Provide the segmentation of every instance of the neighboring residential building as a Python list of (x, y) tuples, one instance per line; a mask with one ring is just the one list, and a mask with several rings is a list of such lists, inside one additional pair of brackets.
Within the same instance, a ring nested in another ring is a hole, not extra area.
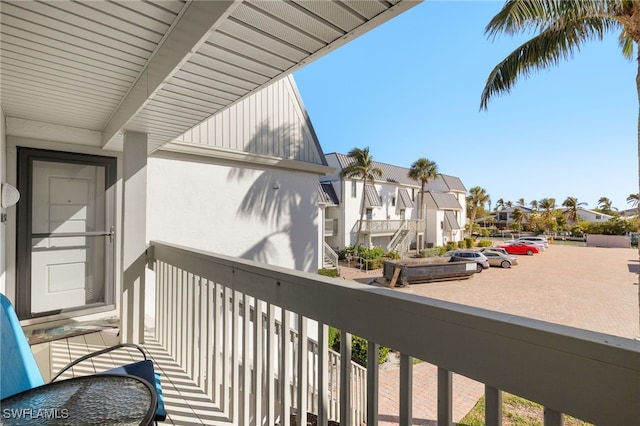
[[(171, 241), (182, 245), (314, 273), (321, 265), (322, 217), (318, 205), (318, 178), (332, 171), (327, 165), (317, 138), (296, 87), (293, 77), (289, 76), (266, 87), (196, 126), (151, 155), (148, 164), (149, 185), (147, 233), (151, 240)], [(175, 206), (190, 206), (187, 210)]]
[[(381, 247), (387, 250), (406, 251), (410, 245), (425, 246), (442, 246), (448, 241), (460, 241), (463, 237), (464, 222), (466, 217), (465, 205), (466, 189), (459, 178), (442, 174), (426, 184), (424, 222), (418, 224), (421, 183), (407, 177), (410, 169), (374, 161), (374, 166), (382, 170), (383, 174), (367, 185), (364, 202), (365, 212), (360, 244), (370, 247)], [(335, 194), (337, 205), (326, 207), (326, 219), (331, 220), (332, 232), (325, 232), (325, 240), (333, 249), (341, 249), (355, 243), (362, 204), (363, 188), (362, 180), (341, 177), (341, 172), (352, 160), (345, 155), (337, 153), (326, 154), (327, 164), (336, 169), (334, 174), (320, 178), (324, 188), (330, 188)]]
[[(315, 271), (322, 262), (318, 177), (330, 172), (289, 73), (414, 5), (403, 1), (362, 11), (356, 20), (335, 3), (320, 11), (276, 1), (264, 6), (283, 7), (301, 19), (295, 29), (280, 21), (272, 22), (272, 12), (251, 6), (249, 2), (192, 2), (170, 1), (160, 4), (135, 2), (134, 8), (100, 1), (95, 9), (83, 3), (3, 3), (1, 21), (10, 20), (2, 45), (2, 97), (0, 109), (0, 174), (2, 181), (18, 188), (22, 196), (16, 207), (4, 206), (0, 238), (0, 290), (14, 302), (20, 318), (39, 323), (60, 319), (92, 314), (105, 316), (123, 314), (123, 340), (140, 340), (144, 330), (131, 318), (143, 315), (142, 301), (145, 292), (130, 289), (143, 287), (145, 249), (152, 239), (305, 271)], [(83, 31), (76, 44), (59, 22), (70, 19)], [(23, 23), (40, 42), (41, 50), (21, 36)], [(27, 58), (40, 56), (37, 67)], [(4, 39), (16, 40), (9, 49)]]
[(609, 220), (614, 218), (614, 216), (593, 210), (582, 208), (578, 208), (577, 211), (578, 218), (579, 221), (596, 222), (596, 223), (603, 222), (608, 222)]
[(500, 210), (491, 215), (476, 219), (475, 222), (482, 227), (494, 227), (501, 230), (506, 229), (510, 229), (514, 223), (513, 217), (513, 213), (516, 209), (521, 211), (525, 218), (523, 224), (527, 222), (526, 217), (532, 213), (532, 209), (522, 206), (515, 206)]

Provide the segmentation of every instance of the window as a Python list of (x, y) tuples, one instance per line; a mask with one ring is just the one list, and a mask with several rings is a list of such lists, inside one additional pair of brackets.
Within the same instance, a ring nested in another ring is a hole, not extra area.
[(441, 221), (440, 225), (441, 229), (444, 229), (444, 221)]
[(394, 195), (391, 200), (391, 204), (392, 206), (396, 206), (396, 198)]
[(412, 188), (411, 196), (411, 200), (414, 201), (415, 201), (415, 188)]
[(372, 220), (373, 218), (373, 209), (369, 208), (367, 208), (366, 211), (366, 219), (368, 220)]
[(601, 220), (602, 218), (602, 216), (600, 215), (596, 215), (595, 218), (597, 220)]
[(351, 181), (351, 196), (352, 198), (356, 198), (357, 196), (357, 182), (355, 181)]
[(406, 218), (406, 214), (405, 209), (401, 209), (400, 212), (400, 220), (405, 220)]

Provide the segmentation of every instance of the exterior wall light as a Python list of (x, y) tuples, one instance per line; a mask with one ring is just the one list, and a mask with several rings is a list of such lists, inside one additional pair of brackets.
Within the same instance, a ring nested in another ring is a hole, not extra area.
[(20, 194), (18, 190), (13, 186), (6, 183), (2, 184), (0, 199), (0, 207), (7, 208), (13, 206), (18, 202), (20, 198)]

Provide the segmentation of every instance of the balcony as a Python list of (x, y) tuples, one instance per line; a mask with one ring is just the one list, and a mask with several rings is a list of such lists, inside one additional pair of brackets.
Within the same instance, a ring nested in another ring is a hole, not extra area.
[[(362, 234), (374, 236), (392, 235), (405, 226), (406, 226), (409, 231), (414, 232), (418, 229), (418, 223), (421, 221), (415, 220), (364, 220), (362, 224)], [(356, 232), (358, 229), (360, 221), (357, 220), (351, 232)]]
[[(291, 413), (312, 412), (318, 416), (318, 425), (335, 419), (342, 425), (378, 424), (379, 374), (377, 362), (369, 362), (369, 369), (356, 371), (352, 363), (343, 363), (326, 349), (327, 325), (341, 329), (343, 343), (353, 334), (369, 340), (370, 359), (376, 359), (375, 349), (380, 344), (400, 351), (399, 424), (410, 425), (414, 410), (412, 392), (414, 388), (413, 357), (438, 366), (437, 419), (428, 419), (440, 425), (452, 425), (452, 375), (456, 373), (485, 384), (488, 424), (499, 425), (500, 389), (545, 405), (545, 425), (561, 425), (563, 412), (595, 424), (632, 425), (640, 420), (640, 406), (637, 402), (640, 386), (640, 342), (402, 293), (387, 289), (304, 273), (154, 241), (149, 252), (149, 263), (155, 274), (155, 330), (146, 343), (166, 379), (168, 412), (181, 424), (191, 424), (289, 425)], [(343, 345), (340, 359), (350, 359), (350, 345)]]
[(324, 237), (327, 237), (336, 236), (338, 231), (338, 219), (332, 218), (328, 218), (324, 220)]

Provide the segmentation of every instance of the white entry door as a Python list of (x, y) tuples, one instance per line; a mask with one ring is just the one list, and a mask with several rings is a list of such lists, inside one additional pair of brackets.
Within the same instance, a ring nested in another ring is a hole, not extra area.
[(114, 238), (112, 216), (108, 211), (114, 205), (110, 198), (115, 191), (107, 184), (108, 176), (107, 169), (104, 165), (41, 159), (34, 159), (29, 163), (30, 177), (30, 229), (27, 235), (30, 239), (29, 249), (30, 253), (29, 283), (20, 283), (30, 287), (27, 309), (31, 317), (58, 312), (66, 309), (105, 304), (111, 297), (112, 262)]

